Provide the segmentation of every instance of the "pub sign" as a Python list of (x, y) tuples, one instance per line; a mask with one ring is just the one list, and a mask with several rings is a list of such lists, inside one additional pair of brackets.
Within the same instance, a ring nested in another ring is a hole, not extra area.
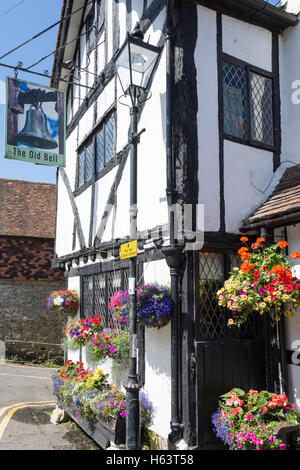
[(45, 165), (60, 167), (65, 167), (65, 129), (66, 125), (65, 112), (65, 93), (56, 89), (14, 78), (7, 77), (6, 90), (6, 120), (5, 143), (5, 158)]

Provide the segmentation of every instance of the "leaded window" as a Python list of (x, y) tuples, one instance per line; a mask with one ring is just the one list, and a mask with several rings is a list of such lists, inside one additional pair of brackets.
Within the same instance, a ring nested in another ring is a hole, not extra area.
[(106, 328), (117, 327), (116, 323), (111, 313), (108, 308), (111, 296), (121, 290), (128, 290), (128, 269), (121, 269), (84, 276), (82, 277), (81, 314), (82, 318), (99, 314)]
[(232, 327), (228, 328), (227, 323), (229, 318), (232, 316), (229, 310), (219, 305), (217, 297), (217, 292), (223, 285), (225, 279), (228, 279), (230, 273), (234, 267), (239, 267), (241, 263), (240, 258), (237, 254), (229, 254), (213, 252), (200, 252), (199, 257), (199, 292), (198, 313), (197, 317), (199, 322), (197, 327), (199, 339), (212, 340), (226, 338), (246, 338), (261, 337), (263, 330), (263, 318), (258, 314), (253, 314), (248, 321), (243, 324), (239, 327)]
[(96, 127), (95, 131), (92, 134), (80, 147), (78, 152), (77, 177), (76, 189), (78, 189), (86, 183), (92, 180), (93, 176), (97, 177), (106, 166), (115, 156), (115, 113), (110, 113), (106, 118), (102, 120), (100, 125)]
[(243, 140), (247, 143), (252, 143), (267, 146), (274, 146), (273, 110), (273, 80), (272, 75), (267, 72), (259, 72), (248, 64), (237, 64), (224, 61), (222, 65), (223, 99), (223, 131), (225, 135)]

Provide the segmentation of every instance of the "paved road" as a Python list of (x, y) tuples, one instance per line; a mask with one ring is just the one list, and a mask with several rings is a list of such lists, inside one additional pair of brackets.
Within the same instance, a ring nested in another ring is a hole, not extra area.
[(99, 450), (98, 446), (81, 431), (72, 421), (59, 425), (55, 425), (50, 422), (50, 416), (55, 407), (55, 398), (52, 392), (51, 383), (51, 376), (53, 369), (8, 363), (0, 364), (0, 450)]

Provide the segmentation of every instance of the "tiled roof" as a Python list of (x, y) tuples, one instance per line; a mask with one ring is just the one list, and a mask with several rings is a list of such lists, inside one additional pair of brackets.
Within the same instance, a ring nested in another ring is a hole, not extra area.
[(268, 199), (250, 216), (244, 226), (260, 222), (264, 220), (271, 219), (294, 213), (300, 211), (300, 165), (296, 165), (287, 169), (284, 173), (275, 189)]
[(56, 185), (52, 184), (40, 183), (18, 180), (4, 179), (0, 178), (0, 236), (16, 236), (46, 238), (54, 238), (55, 234), (56, 194)]

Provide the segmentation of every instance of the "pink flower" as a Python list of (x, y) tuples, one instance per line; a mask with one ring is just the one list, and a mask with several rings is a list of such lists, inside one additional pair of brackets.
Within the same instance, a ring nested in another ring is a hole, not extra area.
[(281, 450), (286, 450), (286, 444), (282, 443), (282, 445), (281, 443), (279, 447), (280, 449)]
[(248, 413), (246, 416), (247, 420), (252, 421), (254, 417), (253, 416), (251, 413)]
[(231, 433), (229, 433), (229, 437), (232, 439), (234, 439), (234, 435)]

